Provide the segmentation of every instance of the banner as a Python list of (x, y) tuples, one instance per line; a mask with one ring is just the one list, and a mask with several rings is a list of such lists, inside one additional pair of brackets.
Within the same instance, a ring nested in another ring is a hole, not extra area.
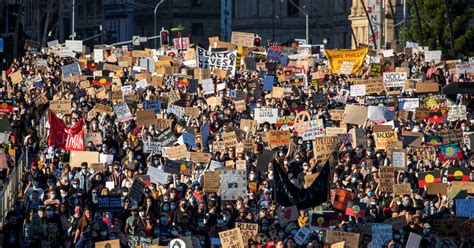
[(300, 189), (293, 184), (288, 178), (288, 177), (279, 164), (273, 159), (274, 183), (274, 198), (277, 204), (287, 207), (295, 205), (300, 209), (304, 209), (314, 207), (326, 202), (329, 198), (329, 163), (326, 162), (318, 177), (308, 189)]
[(55, 148), (70, 150), (80, 151), (84, 150), (84, 129), (83, 131), (84, 120), (82, 119), (69, 129), (51, 110), (49, 116), (50, 129), (49, 131), (48, 146), (54, 145)]
[(444, 162), (450, 160), (457, 160), (462, 159), (463, 156), (462, 151), (458, 142), (454, 142), (456, 143), (453, 143), (442, 145), (438, 147), (440, 151), (439, 157), (440, 157), (441, 162)]
[(365, 58), (368, 52), (368, 48), (357, 48), (359, 49), (345, 50), (347, 49), (339, 50), (325, 50), (324, 52), (329, 62), (331, 70), (334, 74), (339, 74), (341, 73), (340, 69), (344, 62), (352, 62), (353, 64), (351, 73), (357, 73), (361, 68), (365, 60)]
[(235, 50), (231, 52), (212, 52), (200, 47), (196, 47), (197, 56), (199, 63), (199, 68), (207, 69), (208, 68), (220, 69), (229, 72), (230, 75), (234, 75), (235, 73), (237, 55), (237, 51)]

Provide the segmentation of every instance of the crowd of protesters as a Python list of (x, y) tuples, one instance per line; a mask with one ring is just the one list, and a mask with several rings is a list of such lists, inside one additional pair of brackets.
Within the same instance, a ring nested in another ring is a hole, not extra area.
[[(211, 160), (219, 162), (245, 160), (248, 185), (253, 182), (257, 187), (231, 201), (221, 200), (221, 192), (204, 192), (204, 175), (210, 168), (210, 163), (192, 163), (192, 175), (170, 174), (166, 183), (152, 183), (143, 190), (140, 200), (130, 198), (131, 188), (136, 177), (146, 175), (150, 166), (162, 170), (168, 159), (162, 154), (144, 152), (144, 141), (154, 141), (161, 132), (156, 125), (140, 126), (135, 119), (120, 122), (114, 113), (90, 113), (96, 104), (114, 105), (109, 99), (97, 97), (81, 85), (80, 80), (64, 82), (61, 67), (79, 61), (86, 56), (78, 53), (76, 58), (56, 56), (43, 51), (28, 50), (24, 56), (14, 60), (0, 83), (0, 90), (4, 101), (11, 100), (12, 110), (2, 113), (12, 125), (9, 141), (2, 146), (6, 149), (16, 148), (17, 154), (28, 150), (28, 160), (22, 180), (20, 200), (8, 213), (3, 228), (3, 247), (93, 247), (97, 241), (119, 240), (122, 247), (128, 247), (130, 237), (150, 237), (160, 245), (167, 245), (171, 239), (190, 237), (199, 241), (193, 247), (220, 247), (219, 233), (234, 228), (237, 222), (258, 223), (258, 235), (249, 238), (249, 247), (324, 247), (327, 229), (360, 234), (359, 247), (368, 247), (372, 239), (370, 225), (376, 223), (389, 223), (392, 218), (404, 215), (406, 222), (401, 228), (393, 228), (391, 238), (384, 246), (391, 247), (405, 247), (412, 232), (421, 236), (420, 247), (470, 247), (474, 245), (472, 219), (456, 216), (455, 201), (446, 194), (428, 195), (426, 187), (419, 187), (420, 173), (438, 170), (443, 178), (448, 167), (466, 168), (468, 181), (473, 181), (470, 145), (460, 142), (462, 158), (445, 162), (439, 160), (440, 151), (436, 149), (436, 158), (419, 160), (408, 151), (405, 169), (396, 170), (396, 184), (408, 183), (412, 193), (399, 195), (378, 190), (379, 166), (391, 166), (391, 158), (386, 151), (376, 149), (372, 130), (375, 123), (369, 120), (363, 126), (367, 140), (366, 145), (340, 144), (330, 163), (331, 197), (327, 197), (324, 203), (314, 208), (299, 209), (297, 218), (284, 224), (278, 213), (282, 207), (276, 199), (274, 188), (274, 168), (270, 165), (264, 170), (256, 169), (259, 156), (270, 149), (264, 134), (282, 128), (270, 123), (258, 124), (255, 130), (240, 130), (240, 119), (255, 119), (254, 108), (278, 108), (279, 116), (295, 117), (299, 112), (308, 111), (313, 119), (322, 119), (325, 127), (337, 127), (340, 121), (331, 120), (331, 110), (344, 109), (347, 104), (356, 103), (357, 97), (347, 96), (345, 101), (340, 101), (340, 95), (349, 91), (353, 78), (368, 78), (371, 64), (366, 61), (359, 73), (348, 76), (332, 74), (323, 57), (302, 72), (305, 83), (286, 80), (273, 82), (273, 87), (284, 87), (288, 89), (282, 98), (271, 97), (271, 92), (263, 90), (263, 76), (272, 73), (277, 77), (286, 73), (278, 62), (273, 73), (261, 66), (251, 71), (241, 65), (234, 74), (223, 78), (214, 75), (210, 76), (216, 85), (224, 83), (226, 87), (212, 95), (204, 95), (202, 87), (198, 87), (197, 93), (187, 94), (187, 87), (178, 85), (179, 77), (173, 77), (167, 72), (161, 85), (150, 84), (144, 89), (134, 89), (133, 115), (147, 100), (163, 100), (159, 118), (173, 121), (169, 127), (177, 138), (186, 130), (192, 130), (197, 138), (205, 127), (209, 133), (209, 141), (203, 145), (198, 138), (194, 149), (187, 144), (187, 151), (210, 153)], [(48, 125), (49, 104), (35, 101), (42, 95), (49, 100), (71, 100), (71, 112), (57, 115), (68, 128), (83, 120), (85, 133), (100, 132), (103, 144), (84, 143), (85, 150), (113, 156), (113, 161), (105, 165), (103, 171), (95, 171), (87, 161), (73, 167), (69, 162), (69, 151), (48, 145)], [(315, 157), (315, 146), (312, 140), (304, 140), (290, 124), (291, 138), (288, 145), (273, 147), (276, 166), (281, 166), (290, 181), (299, 188), (303, 188), (305, 177), (320, 172), (324, 164)], [(433, 80), (443, 86), (460, 81), (469, 81), (467, 75), (456, 75), (443, 64), (425, 63), (422, 51), (409, 57), (400, 52), (393, 58), (382, 63), (383, 71), (392, 71), (399, 66), (407, 68), (411, 79)], [(426, 120), (395, 120), (393, 128), (402, 138), (404, 132), (420, 133), (424, 138), (443, 130), (459, 129), (470, 133), (471, 123), (468, 117), (463, 120), (433, 124)], [(355, 193), (352, 200), (366, 205), (365, 216), (353, 216), (333, 207), (335, 188)], [(165, 98), (177, 90), (182, 101), (174, 102), (187, 107), (197, 107), (198, 113), (192, 116), (177, 116), (166, 111)], [(234, 147), (217, 148), (223, 133), (230, 130), (237, 131), (240, 140), (252, 140), (252, 151), (242, 151)], [(132, 64), (113, 74), (114, 84), (132, 85), (137, 81), (133, 69), (138, 63), (134, 57)], [(117, 211), (98, 211), (97, 206), (100, 196), (116, 195), (121, 197), (121, 209)], [(323, 214), (330, 212), (331, 226), (323, 228), (310, 222), (310, 215), (319, 211)], [(236, 89), (245, 92), (246, 110), (238, 112), (230, 93)], [(295, 236), (302, 227), (311, 227), (311, 235), (299, 245)], [(470, 112), (470, 95), (459, 94), (451, 104), (465, 105)], [(88, 61), (81, 69), (81, 77), (92, 76), (97, 69)], [(182, 72), (190, 69), (182, 64), (183, 53), (172, 59), (171, 64)], [(209, 106), (205, 101), (212, 96), (222, 97), (222, 102), (216, 106)], [(13, 83), (9, 75), (18, 71), (23, 75), (23, 82)], [(325, 73), (319, 84), (311, 78), (315, 72)], [(423, 99), (428, 96), (402, 91), (398, 97), (411, 95)], [(35, 62), (40, 59), (47, 59), (47, 65), (40, 68)], [(86, 88), (113, 90), (109, 87), (90, 85)], [(30, 80), (41, 77), (42, 85), (33, 85)], [(448, 227), (438, 228), (442, 220), (450, 221)], [(251, 89), (250, 81), (257, 82), (259, 90)], [(10, 161), (6, 172), (19, 165)], [(118, 65), (118, 59), (102, 62)], [(456, 232), (446, 235), (450, 228), (458, 228)], [(257, 55), (259, 62), (265, 62), (265, 58)], [(106, 52), (106, 57), (120, 55)], [(347, 124), (347, 131), (357, 125)], [(422, 146), (430, 145), (423, 139)], [(257, 58), (251, 52), (248, 57)], [(393, 112), (398, 113), (397, 105)]]

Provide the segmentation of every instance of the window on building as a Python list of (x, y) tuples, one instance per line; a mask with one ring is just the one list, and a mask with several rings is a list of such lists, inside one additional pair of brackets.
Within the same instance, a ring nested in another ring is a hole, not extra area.
[(287, 16), (290, 17), (297, 17), (299, 16), (299, 12), (298, 8), (295, 7), (290, 1), (291, 1), (297, 6), (301, 5), (299, 0), (288, 0), (287, 5)]
[(192, 23), (191, 27), (192, 31), (191, 29), (191, 35), (196, 36), (200, 36), (204, 35), (204, 27), (203, 23)]
[(191, 4), (193, 8), (194, 7), (202, 6), (202, 0), (191, 0)]

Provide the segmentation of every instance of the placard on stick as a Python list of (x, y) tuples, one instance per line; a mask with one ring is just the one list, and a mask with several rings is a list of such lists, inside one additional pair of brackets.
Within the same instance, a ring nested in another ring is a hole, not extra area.
[(222, 248), (241, 248), (245, 247), (245, 246), (240, 228), (236, 228), (225, 231), (219, 233), (219, 237), (221, 241)]

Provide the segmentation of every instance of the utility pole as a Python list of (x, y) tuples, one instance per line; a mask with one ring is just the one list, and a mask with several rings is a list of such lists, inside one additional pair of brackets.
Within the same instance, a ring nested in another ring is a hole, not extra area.
[(306, 43), (309, 44), (309, 17), (308, 13), (301, 8), (292, 1), (294, 0), (289, 0), (290, 3), (301, 12), (305, 15), (306, 21)]
[(422, 47), (425, 44), (422, 31), (422, 25), (417, 4), (416, 0), (413, 0), (413, 3), (415, 10), (418, 26), (419, 37), (421, 42)]
[(454, 56), (454, 38), (452, 22), (451, 17), (451, 9), (449, 5), (448, 0), (445, 0), (446, 10), (446, 15), (448, 23), (448, 26), (450, 34), (450, 55), (453, 56)]
[(76, 33), (75, 30), (75, 0), (72, 0), (72, 40), (75, 40)]

